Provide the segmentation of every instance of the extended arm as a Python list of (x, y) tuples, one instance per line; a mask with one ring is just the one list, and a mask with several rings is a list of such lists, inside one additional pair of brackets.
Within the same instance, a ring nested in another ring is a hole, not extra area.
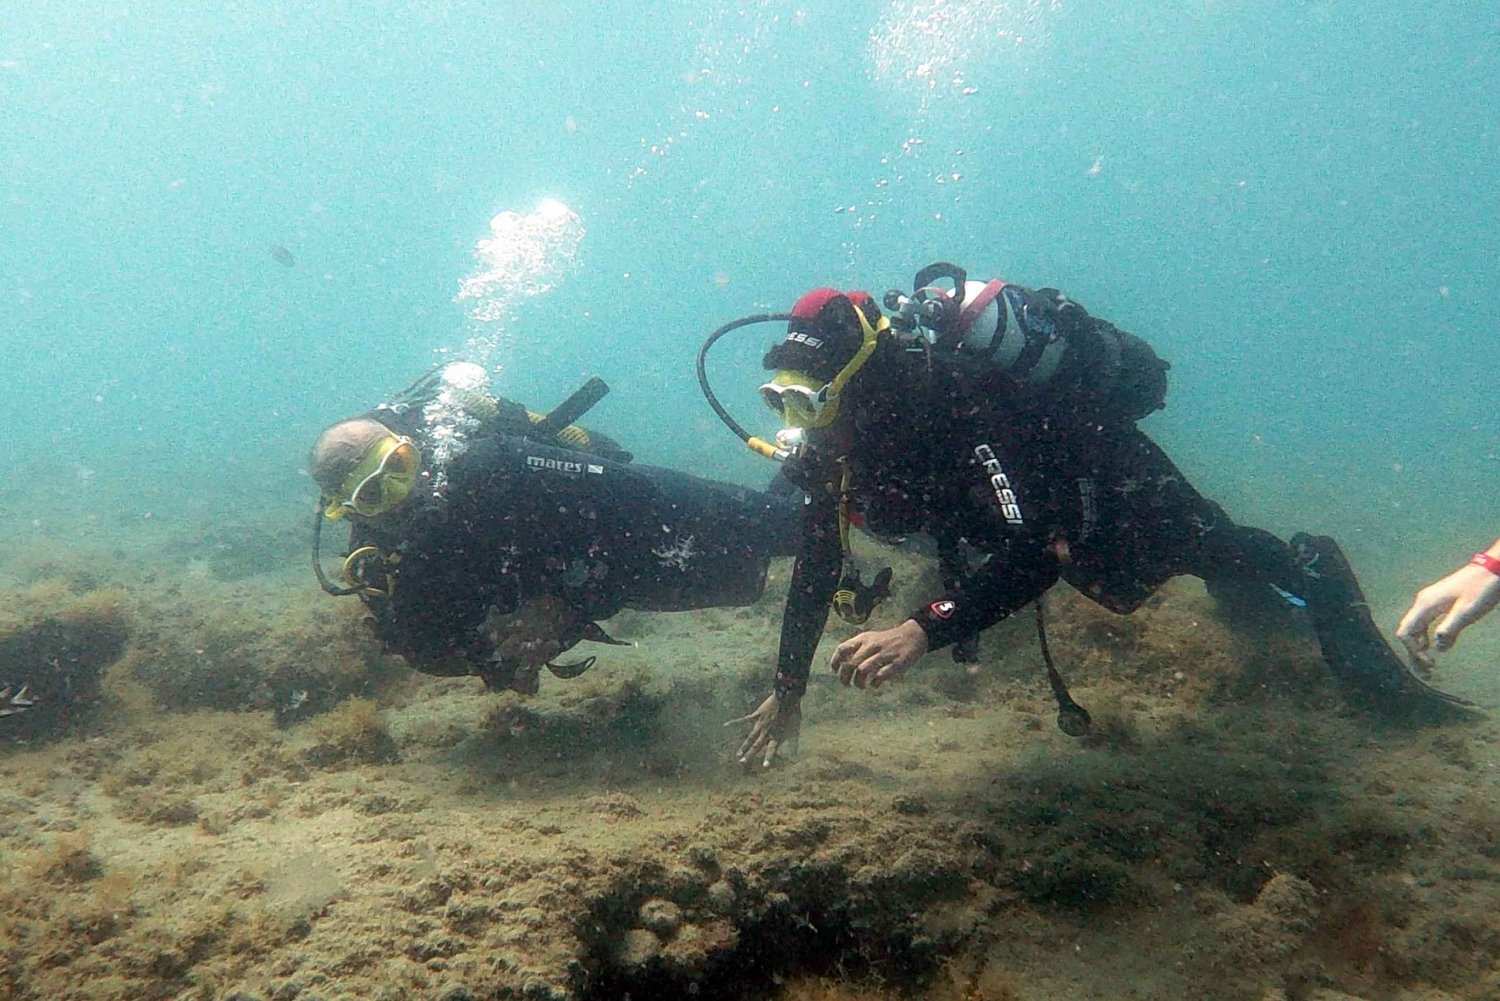
[(1429, 630), (1433, 622), (1441, 618), (1434, 635), (1436, 649), (1441, 652), (1450, 649), (1463, 629), (1488, 614), (1500, 601), (1500, 539), (1488, 549), (1478, 554), (1466, 565), (1420, 591), (1398, 626), (1397, 634), (1419, 665), (1430, 669), (1434, 662), (1429, 647)]
[[(956, 477), (977, 476), (980, 481), (967, 490), (955, 490), (946, 506), (948, 524), (937, 533), (946, 552), (943, 562), (945, 594), (913, 611), (909, 619), (893, 629), (862, 633), (840, 645), (831, 663), (843, 684), (876, 687), (899, 676), (925, 652), (969, 639), (1036, 598), (1059, 578), (1057, 556), (1036, 536), (1034, 498), (1023, 497), (1005, 469), (1016, 469), (998, 448), (996, 429), (954, 421), (951, 426), (961, 457), (951, 467)], [(982, 539), (985, 548), (1005, 555), (992, 555), (971, 573), (959, 564), (958, 538)]]
[(929, 649), (935, 650), (978, 634), (1033, 601), (1055, 583), (1059, 576), (1059, 566), (1052, 552), (1044, 549), (1032, 557), (1007, 561), (992, 556), (962, 583), (938, 599), (913, 611), (911, 617), (926, 632)]
[(803, 511), (801, 542), (785, 607), (773, 691), (753, 713), (729, 723), (750, 723), (751, 729), (738, 750), (739, 761), (746, 764), (758, 758), (768, 768), (778, 752), (797, 738), (800, 728), (800, 699), (806, 688), (811, 662), (823, 630), (842, 564), (842, 549), (838, 532), (837, 498), (819, 490)]
[(831, 666), (844, 685), (875, 688), (902, 675), (906, 669), (926, 652), (968, 639), (1039, 597), (1058, 577), (1057, 563), (1050, 553), (1044, 553), (1042, 558), (1030, 561), (1024, 571), (1000, 569), (1000, 561), (993, 558), (971, 576), (967, 584), (920, 608), (901, 624), (889, 629), (863, 632), (839, 645), (833, 654)]
[(812, 659), (826, 622), (832, 597), (837, 585), (842, 564), (842, 553), (838, 533), (837, 500), (827, 495), (815, 498), (803, 511), (802, 542), (795, 564), (783, 618), (774, 685), (777, 694), (799, 697), (805, 692)]

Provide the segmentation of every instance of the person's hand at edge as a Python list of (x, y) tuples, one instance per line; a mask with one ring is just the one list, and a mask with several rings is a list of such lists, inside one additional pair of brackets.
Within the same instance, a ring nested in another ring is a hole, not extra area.
[(863, 632), (838, 645), (829, 665), (844, 686), (852, 684), (859, 688), (878, 688), (884, 683), (898, 678), (929, 649), (927, 634), (916, 620), (910, 619), (891, 629)]
[[(1476, 555), (1474, 561), (1419, 591), (1397, 627), (1397, 636), (1406, 647), (1415, 663), (1426, 671), (1434, 666), (1431, 646), (1441, 653), (1452, 648), (1463, 629), (1483, 617), (1500, 603), (1500, 540), (1487, 551)], [(1429, 635), (1433, 622), (1440, 618), (1430, 642)]]
[(736, 754), (741, 764), (751, 764), (759, 756), (762, 767), (769, 768), (779, 753), (785, 754), (789, 746), (794, 746), (800, 734), (800, 696), (789, 693), (772, 692), (755, 711), (745, 716), (727, 721), (725, 727), (748, 722), (752, 726)]

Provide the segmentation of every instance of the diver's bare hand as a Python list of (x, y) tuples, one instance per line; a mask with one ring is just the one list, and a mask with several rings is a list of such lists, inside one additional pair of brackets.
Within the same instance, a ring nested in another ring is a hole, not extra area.
[(1441, 617), (1441, 621), (1432, 634), (1433, 646), (1441, 652), (1452, 648), (1462, 630), (1487, 614), (1500, 603), (1500, 577), (1484, 567), (1470, 564), (1421, 590), (1397, 627), (1397, 636), (1406, 647), (1414, 661), (1423, 668), (1431, 669), (1434, 661), (1429, 644), (1429, 630), (1433, 622)]
[(910, 619), (891, 629), (863, 632), (838, 645), (831, 659), (831, 667), (845, 687), (852, 683), (859, 688), (875, 688), (902, 675), (906, 669), (928, 650), (927, 634), (915, 620)]
[(737, 752), (739, 763), (750, 764), (758, 757), (763, 767), (770, 767), (778, 752), (784, 751), (788, 744), (795, 744), (800, 733), (800, 697), (792, 694), (781, 695), (772, 692), (753, 713), (728, 721), (725, 726), (750, 723), (751, 729)]

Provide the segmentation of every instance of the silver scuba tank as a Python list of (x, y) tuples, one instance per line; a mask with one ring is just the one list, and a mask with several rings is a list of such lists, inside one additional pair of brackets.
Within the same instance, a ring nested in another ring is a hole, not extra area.
[(963, 269), (945, 262), (925, 267), (916, 277), (910, 297), (894, 289), (884, 296), (893, 327), (927, 339), (935, 354), (948, 356), (968, 370), (999, 373), (1037, 391), (1059, 391), (1093, 397), (1101, 411), (1133, 421), (1165, 405), (1167, 362), (1159, 358), (1146, 342), (1091, 314), (1054, 288), (1033, 289), (999, 280), (970, 280)]

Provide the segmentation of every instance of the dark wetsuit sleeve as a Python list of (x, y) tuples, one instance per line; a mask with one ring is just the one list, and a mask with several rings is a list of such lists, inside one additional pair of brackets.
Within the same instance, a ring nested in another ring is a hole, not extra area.
[[(1046, 544), (1045, 513), (1057, 502), (1033, 477), (1025, 486), (1012, 475), (1024, 468), (1004, 446), (1000, 428), (991, 424), (987, 415), (953, 414), (943, 425), (946, 449), (953, 458), (940, 464), (954, 489), (946, 497), (942, 517), (947, 521), (939, 534), (940, 565), (946, 594), (914, 610), (911, 615), (927, 635), (930, 651), (973, 637), (1033, 601), (1058, 580), (1060, 571), (1055, 554)], [(961, 537), (990, 556), (971, 571), (962, 556)]]
[(796, 559), (783, 618), (774, 689), (779, 694), (801, 695), (805, 691), (812, 659), (826, 622), (832, 598), (837, 586), (842, 564), (842, 551), (838, 529), (838, 501), (832, 495), (819, 491), (803, 509), (800, 548)]
[(914, 611), (911, 616), (927, 634), (929, 650), (936, 650), (976, 634), (1000, 621), (1039, 597), (1059, 578), (1059, 567), (1051, 552), (1045, 550), (1022, 562), (1007, 561), (995, 555), (966, 578), (962, 584), (941, 598)]

